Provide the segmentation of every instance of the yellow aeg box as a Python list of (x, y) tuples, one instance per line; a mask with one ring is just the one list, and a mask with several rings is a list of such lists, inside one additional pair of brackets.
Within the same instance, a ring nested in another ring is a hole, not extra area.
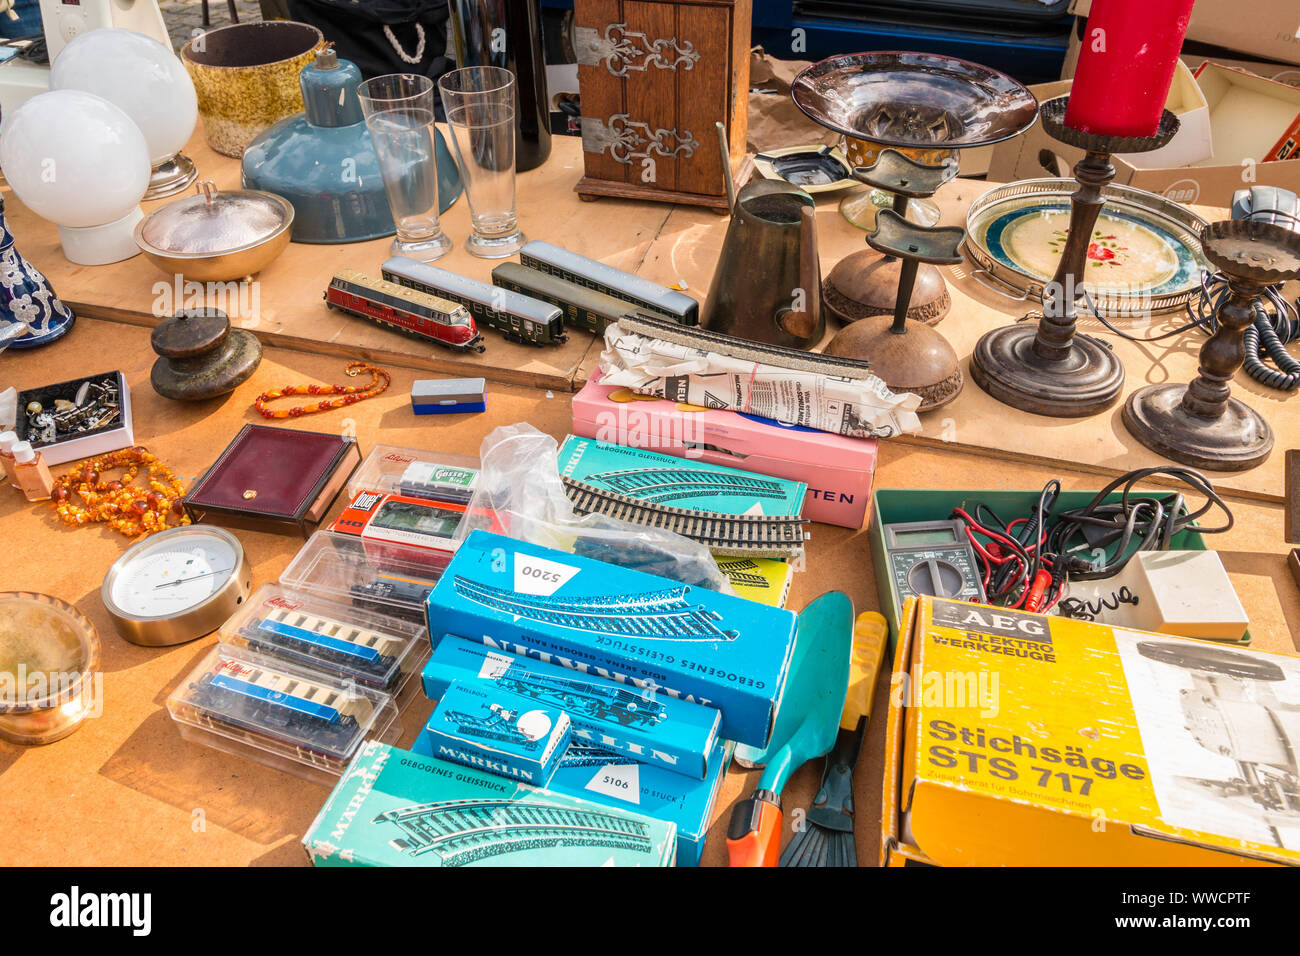
[(1079, 621), (927, 597), (909, 601), (903, 615), (891, 689), (884, 796), (882, 864), (1168, 866), (1300, 863), (1300, 658)]

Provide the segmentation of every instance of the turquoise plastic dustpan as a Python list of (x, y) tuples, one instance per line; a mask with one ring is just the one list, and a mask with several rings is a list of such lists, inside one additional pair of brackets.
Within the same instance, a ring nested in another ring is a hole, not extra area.
[(736, 756), (747, 762), (765, 767), (753, 797), (736, 805), (727, 837), (733, 865), (775, 866), (779, 847), (781, 812), (778, 798), (791, 774), (808, 761), (829, 753), (835, 741), (848, 687), (853, 629), (853, 604), (843, 592), (828, 592), (810, 603), (799, 616), (796, 642), (783, 696), (768, 746), (761, 749), (743, 745), (736, 747)]

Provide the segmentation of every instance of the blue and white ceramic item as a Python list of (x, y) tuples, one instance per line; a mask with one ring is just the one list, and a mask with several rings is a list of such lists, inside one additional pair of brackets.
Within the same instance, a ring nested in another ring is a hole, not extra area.
[(75, 321), (75, 315), (60, 300), (42, 274), (18, 252), (4, 216), (3, 200), (0, 200), (0, 341), (7, 340), (6, 331), (10, 331), (17, 325), (27, 325), (27, 331), (9, 343), (9, 347), (17, 349), (37, 347), (54, 341), (64, 335)]

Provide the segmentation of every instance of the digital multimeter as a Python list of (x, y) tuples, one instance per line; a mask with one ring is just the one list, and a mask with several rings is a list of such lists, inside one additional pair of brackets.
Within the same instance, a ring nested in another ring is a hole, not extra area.
[(984, 603), (987, 599), (978, 571), (976, 556), (967, 535), (965, 523), (959, 519), (886, 524), (882, 529), (894, 589), (900, 605), (910, 596), (930, 595), (936, 597)]

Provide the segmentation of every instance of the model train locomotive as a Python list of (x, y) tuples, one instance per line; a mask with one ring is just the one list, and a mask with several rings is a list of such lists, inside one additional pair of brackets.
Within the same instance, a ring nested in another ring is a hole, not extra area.
[(560, 309), (543, 301), (454, 273), (441, 268), (402, 257), (392, 257), (383, 264), (381, 273), (385, 281), (461, 304), (479, 322), (502, 333), (507, 339), (540, 346), (561, 344), (567, 340)]
[(448, 299), (349, 269), (343, 269), (333, 276), (323, 296), (328, 308), (337, 309), (457, 351), (484, 351), (484, 346), (473, 317), (463, 305)]

